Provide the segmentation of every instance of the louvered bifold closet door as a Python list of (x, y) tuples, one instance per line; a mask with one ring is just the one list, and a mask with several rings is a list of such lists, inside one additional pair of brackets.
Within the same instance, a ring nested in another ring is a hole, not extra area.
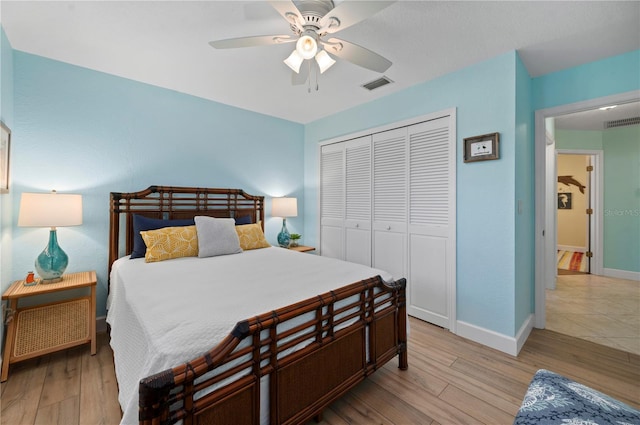
[(346, 206), (344, 227), (345, 237), (345, 260), (356, 263), (371, 266), (371, 135), (347, 141), (345, 148), (345, 158), (346, 162), (345, 173)]
[(321, 225), (320, 244), (320, 255), (344, 260), (343, 247), (343, 234), (345, 186), (345, 172), (344, 143), (321, 146), (320, 183), (320, 210), (321, 214), (320, 221)]
[(407, 154), (406, 149), (407, 127), (381, 132), (373, 135), (373, 263), (373, 267), (389, 272), (397, 279), (405, 276), (406, 250), (407, 200)]
[(408, 233), (409, 241), (409, 278), (408, 311), (411, 315), (449, 329), (449, 316), (448, 277), (449, 271), (448, 264), (451, 260), (448, 255), (449, 233), (451, 190), (450, 186), (452, 165), (450, 161), (455, 160), (455, 147), (450, 135), (449, 116), (411, 126), (408, 131), (409, 169), (408, 177), (409, 181)]

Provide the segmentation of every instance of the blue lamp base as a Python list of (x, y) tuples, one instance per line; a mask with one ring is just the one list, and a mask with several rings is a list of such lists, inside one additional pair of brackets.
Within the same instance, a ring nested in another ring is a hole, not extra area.
[(50, 232), (48, 245), (45, 248), (36, 259), (35, 263), (35, 267), (38, 274), (42, 279), (41, 283), (45, 284), (58, 282), (62, 280), (62, 276), (68, 265), (68, 256), (57, 243), (57, 232), (53, 227)]
[(282, 228), (280, 232), (277, 236), (278, 245), (284, 248), (288, 248), (290, 243), (290, 234), (287, 229), (286, 226), (286, 218), (283, 218), (283, 223)]

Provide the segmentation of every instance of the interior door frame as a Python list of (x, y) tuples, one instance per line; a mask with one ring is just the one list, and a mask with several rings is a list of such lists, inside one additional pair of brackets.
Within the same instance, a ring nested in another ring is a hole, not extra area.
[[(590, 207), (593, 211), (592, 215), (588, 220), (588, 225), (592, 229), (586, 237), (590, 238), (589, 244), (593, 253), (591, 260), (591, 267), (590, 274), (603, 275), (603, 213), (602, 215), (604, 179), (603, 178), (604, 152), (600, 150), (576, 149), (555, 149), (556, 154), (555, 156), (557, 164), (557, 156), (566, 154), (573, 155), (582, 155), (592, 157), (594, 169), (590, 174), (588, 187), (591, 206)], [(557, 167), (554, 167), (555, 171), (555, 181), (557, 181)], [(557, 236), (556, 239), (556, 247), (555, 251), (557, 251)], [(557, 223), (555, 229), (557, 235)], [(548, 166), (553, 166), (549, 163)]]
[[(614, 104), (640, 101), (640, 90), (632, 91), (539, 110), (535, 110), (535, 198), (536, 204), (535, 235), (535, 316), (534, 327), (544, 329), (546, 322), (546, 315), (545, 290), (549, 281), (547, 270), (549, 266), (556, 267), (555, 252), (556, 246), (555, 237), (556, 233), (555, 220), (546, 220), (547, 210), (550, 206), (549, 195), (546, 189), (547, 181), (546, 170), (550, 165), (555, 168), (555, 164), (547, 164), (546, 154), (547, 142), (545, 120), (552, 117), (594, 109)], [(555, 206), (555, 202), (550, 204)]]

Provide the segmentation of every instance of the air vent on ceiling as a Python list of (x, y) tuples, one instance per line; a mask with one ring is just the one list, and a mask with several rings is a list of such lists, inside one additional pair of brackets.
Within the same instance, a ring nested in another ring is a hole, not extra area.
[(370, 91), (394, 82), (385, 76), (382, 77), (362, 85), (362, 86)]
[(609, 121), (605, 122), (605, 127), (606, 129), (610, 128), (626, 126), (640, 124), (640, 117), (632, 117), (634, 118), (629, 118)]

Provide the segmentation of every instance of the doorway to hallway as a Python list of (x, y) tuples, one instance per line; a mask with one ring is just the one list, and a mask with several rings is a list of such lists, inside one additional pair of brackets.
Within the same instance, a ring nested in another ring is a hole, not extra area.
[(593, 241), (595, 237), (594, 231), (599, 211), (595, 190), (597, 186), (591, 182), (598, 181), (598, 174), (601, 170), (596, 165), (599, 153), (593, 153), (581, 150), (568, 150), (558, 149), (556, 158), (557, 170), (557, 189), (556, 193), (557, 201), (556, 220), (557, 260), (557, 274), (592, 273), (591, 259), (599, 254)]
[[(618, 110), (627, 104), (635, 111), (640, 100), (640, 90), (541, 110), (535, 112), (536, 176), (536, 242), (535, 328), (546, 328), (545, 291), (555, 285), (557, 274), (557, 242), (556, 238), (557, 192), (557, 180), (555, 135), (547, 130), (547, 123), (557, 117), (579, 114), (576, 113), (599, 113), (609, 105), (621, 105)], [(605, 271), (602, 258), (604, 254), (603, 239), (600, 235), (603, 230), (603, 222), (596, 222), (592, 234), (592, 247), (602, 254), (598, 257), (591, 257), (591, 273), (601, 274)], [(607, 275), (626, 279), (639, 280), (640, 272), (635, 272), (635, 266), (624, 265), (617, 268), (607, 265)], [(574, 144), (564, 148), (584, 148), (587, 141), (584, 134), (574, 140)], [(612, 259), (623, 258), (608, 251), (609, 265)], [(602, 149), (593, 144), (588, 148)], [(597, 241), (594, 248), (594, 237)], [(623, 237), (631, 233), (627, 232)]]

